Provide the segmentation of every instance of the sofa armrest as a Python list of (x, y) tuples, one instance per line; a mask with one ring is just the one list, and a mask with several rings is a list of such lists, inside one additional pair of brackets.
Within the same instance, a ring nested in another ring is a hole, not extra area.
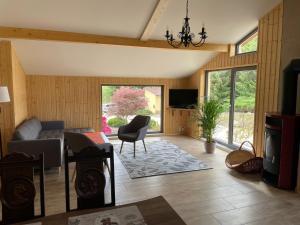
[(38, 139), (34, 140), (24, 140), (10, 141), (8, 144), (8, 149), (9, 153), (16, 152), (23, 152), (30, 155), (34, 155), (37, 157), (42, 153), (44, 153), (44, 157), (45, 165), (46, 168), (55, 167), (61, 166), (63, 162), (63, 141), (60, 140), (62, 139)]
[(64, 121), (41, 121), (42, 129), (43, 130), (64, 130)]

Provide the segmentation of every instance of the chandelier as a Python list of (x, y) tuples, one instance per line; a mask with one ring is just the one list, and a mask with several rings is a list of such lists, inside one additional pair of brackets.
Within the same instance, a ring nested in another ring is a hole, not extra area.
[(181, 32), (177, 33), (179, 34), (177, 35), (180, 40), (181, 41), (176, 41), (172, 33), (171, 33), (167, 28), (165, 37), (166, 37), (168, 43), (175, 48), (179, 48), (182, 45), (184, 45), (184, 47), (188, 47), (191, 45), (190, 44), (196, 47), (199, 47), (203, 45), (208, 36), (207, 35), (204, 25), (203, 24), (202, 31), (199, 33), (198, 33), (200, 37), (200, 41), (196, 42), (194, 42), (195, 34), (193, 33), (191, 33), (191, 29), (189, 23), (190, 18), (188, 16), (188, 8), (189, 0), (187, 0), (186, 7), (186, 16), (184, 19), (184, 21)]

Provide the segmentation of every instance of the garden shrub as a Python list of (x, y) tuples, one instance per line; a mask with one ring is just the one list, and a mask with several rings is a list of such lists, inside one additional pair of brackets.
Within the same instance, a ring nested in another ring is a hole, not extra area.
[(154, 114), (148, 109), (141, 109), (137, 111), (136, 114), (139, 115), (148, 116)]
[(149, 124), (149, 128), (155, 130), (159, 130), (160, 129), (159, 124), (158, 122), (152, 119), (151, 119)]
[(119, 127), (123, 125), (127, 124), (127, 123), (126, 119), (118, 117), (115, 117), (108, 120), (108, 125), (111, 127)]

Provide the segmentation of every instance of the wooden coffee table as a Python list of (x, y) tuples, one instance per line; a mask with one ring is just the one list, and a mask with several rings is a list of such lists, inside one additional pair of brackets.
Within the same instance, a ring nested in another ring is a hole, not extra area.
[(48, 216), (43, 218), (25, 222), (17, 224), (26, 224), (39, 221), (42, 222), (42, 225), (67, 225), (69, 217), (81, 215), (94, 212), (98, 212), (128, 206), (132, 206), (134, 205), (138, 207), (147, 225), (186, 225), (184, 221), (180, 217), (162, 196), (160, 196), (155, 198), (126, 205), (113, 207), (109, 208), (77, 211), (75, 211), (68, 213), (63, 213), (51, 216)]

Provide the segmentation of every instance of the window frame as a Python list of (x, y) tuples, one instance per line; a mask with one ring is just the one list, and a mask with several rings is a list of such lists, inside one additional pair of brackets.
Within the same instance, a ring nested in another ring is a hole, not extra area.
[(241, 53), (239, 53), (239, 46), (244, 42), (255, 34), (257, 33), (257, 37), (258, 35), (258, 27), (257, 27), (254, 29), (246, 35), (240, 40), (235, 44), (235, 55), (237, 55), (250, 54), (258, 51), (258, 46), (257, 44), (257, 49), (254, 51), (247, 52)]
[[(161, 89), (161, 109), (160, 116), (161, 120), (160, 131), (153, 131), (151, 132), (147, 131), (147, 134), (159, 134), (164, 133), (164, 112), (165, 108), (164, 110), (165, 91), (165, 85), (156, 84), (158, 85), (152, 84), (154, 85), (148, 84), (143, 85), (137, 84), (116, 84), (108, 83), (104, 83), (100, 85), (100, 97), (101, 101), (100, 108), (100, 118), (102, 118), (103, 114), (102, 105), (103, 107), (102, 100), (102, 90), (103, 86), (134, 86), (153, 87), (160, 87)], [(115, 137), (118, 135), (116, 134), (105, 135), (107, 136), (110, 137)]]
[[(230, 102), (229, 115), (228, 134), (228, 138), (227, 143), (223, 141), (216, 139), (214, 140), (218, 143), (231, 149), (235, 149), (239, 147), (239, 146), (233, 143), (233, 138), (234, 120), (234, 116), (235, 96), (236, 91), (235, 87), (236, 73), (239, 71), (252, 70), (256, 70), (257, 72), (257, 65), (252, 65), (254, 66), (246, 66), (229, 68), (225, 68), (213, 70), (206, 70), (205, 73), (205, 99), (209, 98), (208, 93), (209, 72), (224, 71), (229, 70), (230, 72)], [(256, 88), (257, 90), (257, 86), (256, 84)]]

